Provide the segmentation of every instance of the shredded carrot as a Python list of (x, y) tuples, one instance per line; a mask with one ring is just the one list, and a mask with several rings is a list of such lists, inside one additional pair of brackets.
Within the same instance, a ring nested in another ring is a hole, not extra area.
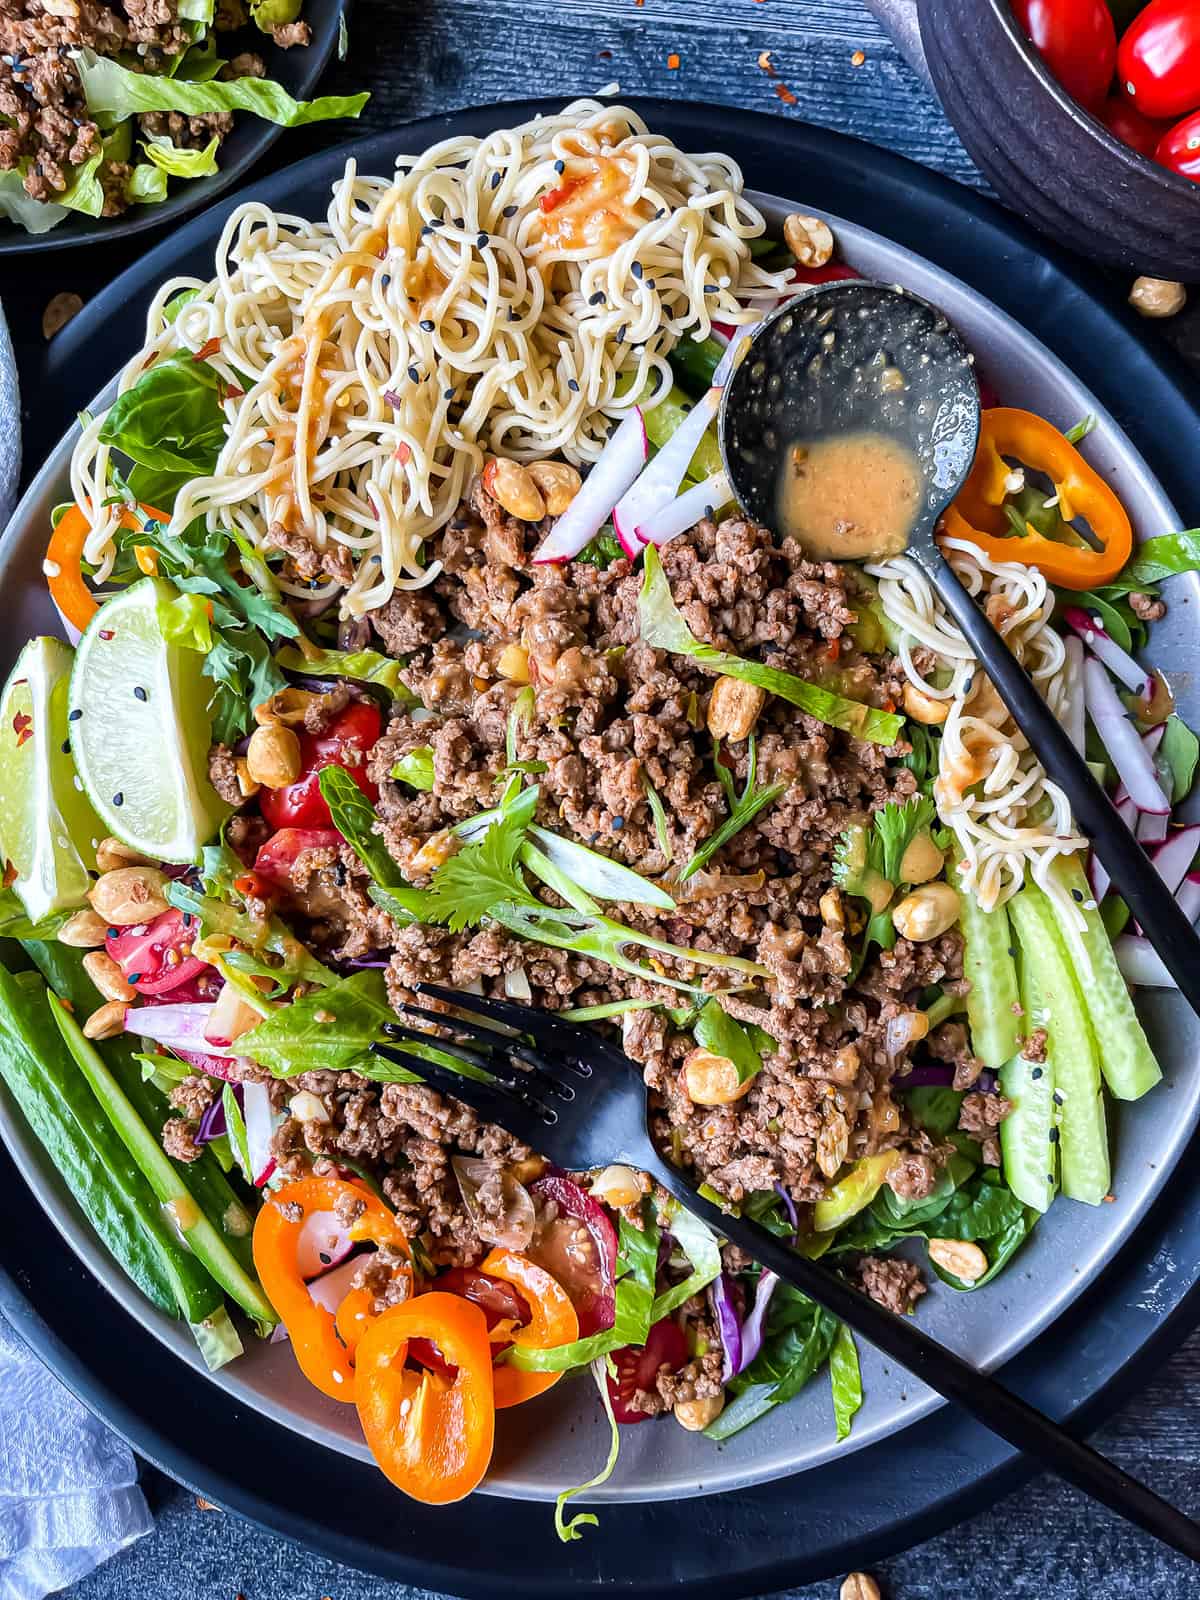
[(676, 53), (670, 53), (667, 58), (667, 66), (669, 70), (678, 70), (681, 64), (681, 57)]

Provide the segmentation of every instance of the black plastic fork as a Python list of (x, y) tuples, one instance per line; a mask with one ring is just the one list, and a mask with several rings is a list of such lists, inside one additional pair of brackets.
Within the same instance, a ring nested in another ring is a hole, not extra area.
[[(923, 1332), (912, 1318), (893, 1315), (826, 1266), (804, 1258), (768, 1230), (705, 1199), (688, 1173), (664, 1160), (649, 1137), (646, 1092), (639, 1068), (620, 1049), (594, 1032), (541, 1009), (420, 983), (418, 993), (455, 1008), (456, 1016), (408, 1003), (400, 1011), (472, 1040), (434, 1038), (428, 1030), (390, 1023), (384, 1030), (394, 1043), (373, 1047), (378, 1055), (410, 1069), (432, 1088), (457, 1099), (569, 1170), (587, 1170), (619, 1162), (652, 1175), (668, 1192), (722, 1236), (801, 1291), (926, 1384), (1040, 1464), (1195, 1561), (1200, 1561), (1200, 1525), (996, 1381)], [(414, 1053), (432, 1045), (461, 1064), (471, 1077)]]

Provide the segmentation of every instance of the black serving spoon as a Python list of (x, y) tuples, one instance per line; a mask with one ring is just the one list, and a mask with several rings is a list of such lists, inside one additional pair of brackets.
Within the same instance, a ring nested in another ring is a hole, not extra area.
[(916, 510), (904, 550), (932, 583), (1050, 777), (1063, 789), (1079, 826), (1192, 1008), (1200, 1015), (1200, 938), (1063, 728), (991, 623), (956, 577), (934, 538), (937, 520), (961, 487), (973, 464), (980, 427), (980, 401), (972, 356), (942, 311), (906, 290), (855, 279), (813, 287), (761, 323), (725, 386), (720, 413), (720, 445), (733, 491), (744, 510), (761, 522), (776, 527), (781, 482), (796, 442), (872, 433), (908, 451), (920, 471)]

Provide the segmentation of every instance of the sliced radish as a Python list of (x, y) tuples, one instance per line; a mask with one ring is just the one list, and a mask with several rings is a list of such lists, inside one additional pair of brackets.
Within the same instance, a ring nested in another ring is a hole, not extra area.
[(717, 410), (721, 394), (720, 387), (712, 387), (693, 407), (667, 441), (654, 455), (611, 512), (614, 531), (627, 554), (636, 551), (635, 531), (658, 510), (671, 502), (685, 476), (689, 464)]
[(646, 461), (648, 446), (643, 416), (640, 408), (633, 408), (609, 439), (581, 488), (533, 557), (536, 564), (565, 562), (579, 554), (607, 520), (617, 503), (639, 474)]
[(641, 548), (650, 543), (660, 546), (690, 529), (706, 515), (723, 507), (733, 497), (728, 475), (723, 471), (715, 474), (653, 513), (637, 527), (637, 534)]
[(1083, 677), (1084, 647), (1079, 637), (1071, 636), (1064, 641), (1065, 654), (1064, 671), (1065, 700), (1060, 719), (1076, 750), (1082, 755), (1085, 751), (1085, 710)]
[[(1089, 863), (1088, 876), (1097, 905), (1103, 900), (1111, 883), (1111, 876), (1096, 854), (1092, 852)], [(1129, 828), (1133, 829), (1139, 815), (1131, 799), (1126, 793), (1117, 797), (1114, 803), (1122, 819)]]
[(1176, 895), (1176, 900), (1182, 912), (1194, 924), (1200, 915), (1200, 873), (1191, 872), (1185, 879)]
[[(1165, 731), (1165, 724), (1157, 724), (1141, 735), (1141, 739), (1148, 755), (1152, 761), (1161, 787), (1163, 786), (1164, 770), (1159, 757), (1159, 750)], [(1118, 786), (1114, 799), (1117, 804), (1127, 798), (1129, 791), (1122, 781)]]
[(1170, 804), (1159, 783), (1153, 761), (1120, 700), (1105, 668), (1098, 659), (1091, 657), (1084, 662), (1085, 706), (1122, 782), (1139, 811), (1169, 814)]
[(335, 1315), (346, 1296), (352, 1288), (354, 1278), (362, 1267), (365, 1257), (357, 1256), (307, 1283), (308, 1291), (313, 1302)]
[(1121, 934), (1114, 943), (1114, 951), (1119, 968), (1128, 982), (1141, 987), (1177, 989), (1177, 984), (1167, 969), (1160, 955), (1145, 937), (1132, 934)]
[(1091, 653), (1105, 664), (1115, 677), (1134, 693), (1148, 695), (1152, 687), (1150, 674), (1142, 667), (1107, 633), (1098, 617), (1076, 606), (1066, 606), (1063, 612), (1064, 621), (1081, 639)]
[(1155, 869), (1168, 889), (1173, 893), (1179, 889), (1190, 870), (1200, 847), (1200, 824), (1192, 824), (1175, 831), (1160, 845), (1150, 853)]
[(189, 1050), (204, 1054), (210, 1054), (213, 1042), (205, 1034), (213, 1007), (208, 1002), (189, 1002), (163, 1005), (144, 1005), (129, 1009), (125, 1015), (125, 1030), (175, 1049)]
[(235, 986), (226, 980), (211, 1010), (205, 1029), (205, 1038), (208, 1044), (225, 1049), (232, 1044), (236, 1038), (258, 1026), (263, 1019), (243, 998)]
[(1170, 820), (1168, 815), (1160, 813), (1138, 813), (1134, 832), (1139, 841), (1147, 845), (1159, 844), (1166, 839)]
[(272, 1111), (268, 1087), (264, 1083), (246, 1082), (243, 1086), (243, 1109), (246, 1128), (247, 1149), (250, 1161), (252, 1181), (258, 1188), (265, 1184), (275, 1170), (276, 1162), (272, 1150), (272, 1140), (276, 1127), (284, 1120), (282, 1116)]
[(297, 1237), (296, 1260), (300, 1275), (306, 1279), (315, 1279), (342, 1262), (355, 1246), (351, 1235), (352, 1224), (345, 1224), (331, 1211), (310, 1211), (306, 1215)]

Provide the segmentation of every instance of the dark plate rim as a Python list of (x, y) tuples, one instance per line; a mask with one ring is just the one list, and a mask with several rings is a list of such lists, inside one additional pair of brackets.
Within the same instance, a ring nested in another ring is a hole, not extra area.
[[(235, 1407), (213, 1408), (207, 1381), (183, 1368), (74, 1265), (56, 1268), (39, 1249), (50, 1226), (3, 1154), (0, 1168), (23, 1216), (0, 1235), (0, 1264), (13, 1275), (0, 1304), (60, 1375), (144, 1455), (196, 1490), (278, 1533), (383, 1576), (467, 1595), (491, 1595), (505, 1576), (539, 1597), (578, 1593), (747, 1595), (809, 1581), (903, 1548), (993, 1501), (1029, 1472), (1007, 1447), (948, 1410), (817, 1475), (804, 1485), (810, 1515), (799, 1523), (789, 1480), (708, 1500), (702, 1519), (690, 1507), (661, 1503), (603, 1508), (609, 1530), (564, 1547), (555, 1543), (544, 1505), (482, 1499), (435, 1513), (398, 1500), (371, 1468), (338, 1457), (339, 1494), (330, 1495), (329, 1453)], [(800, 170), (810, 204), (872, 225), (882, 187), (891, 197), (888, 234), (966, 281), (1021, 320), (1105, 399), (1187, 516), (1197, 512), (1185, 440), (1196, 413), (1196, 386), (1167, 350), (1151, 350), (1135, 320), (1107, 285), (980, 196), (897, 157), (834, 133), (774, 117), (706, 105), (632, 99), (629, 104), (688, 147), (726, 147), (744, 164), (753, 187), (787, 193)], [(1084, 1397), (1071, 1419), (1084, 1429), (1111, 1412), (1200, 1320), (1200, 1207), (1186, 1160), (1121, 1255), (1059, 1323), (1005, 1370), (1034, 1403), (1061, 1415), (1063, 1393)], [(159, 245), (88, 307), (48, 350), (39, 394), (49, 398), (30, 431), (31, 452), (52, 444), (69, 419), (54, 386), (83, 403), (107, 381), (115, 364), (105, 325), (119, 306), (127, 323), (180, 255), (217, 235), (228, 201)], [(379, 164), (400, 147), (524, 118), (562, 102), (541, 99), (451, 112), (312, 157), (238, 196), (278, 201), (299, 185), (325, 183), (349, 153)], [(1178, 1263), (1149, 1304), (1164, 1250)], [(287, 1472), (270, 1470), (285, 1448)], [(1115, 394), (1111, 374), (1119, 364), (1123, 382)], [(801, 1529), (814, 1542), (796, 1549)]]
[[(0, 258), (14, 258), (86, 245), (108, 244), (176, 222), (207, 206), (239, 182), (287, 129), (242, 112), (223, 149), (233, 149), (228, 159), (221, 157), (216, 175), (176, 185), (162, 204), (134, 207), (117, 219), (88, 218), (79, 213), (63, 219), (55, 228), (41, 235), (29, 235), (16, 224), (0, 219)], [(267, 71), (296, 99), (309, 99), (335, 52), (342, 18), (348, 17), (351, 0), (306, 0), (305, 16), (313, 30), (310, 45), (285, 52), (275, 46), (268, 35), (259, 35), (258, 48), (268, 54)]]

